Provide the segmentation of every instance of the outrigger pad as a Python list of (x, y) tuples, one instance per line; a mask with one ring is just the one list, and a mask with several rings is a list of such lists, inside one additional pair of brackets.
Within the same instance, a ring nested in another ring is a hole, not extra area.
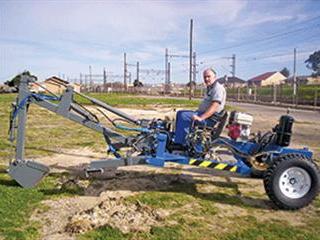
[(23, 187), (26, 188), (30, 188), (36, 186), (41, 180), (44, 177), (49, 173), (50, 169), (46, 165), (33, 161), (18, 161), (20, 162), (15, 161), (10, 164), (8, 171), (9, 175)]

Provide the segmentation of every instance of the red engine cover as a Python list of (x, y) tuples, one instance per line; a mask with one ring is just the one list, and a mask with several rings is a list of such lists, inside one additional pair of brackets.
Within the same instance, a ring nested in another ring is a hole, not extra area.
[(228, 128), (229, 130), (228, 135), (231, 139), (236, 140), (238, 139), (236, 138), (239, 138), (241, 133), (241, 129), (239, 124), (231, 124), (233, 125), (229, 125)]

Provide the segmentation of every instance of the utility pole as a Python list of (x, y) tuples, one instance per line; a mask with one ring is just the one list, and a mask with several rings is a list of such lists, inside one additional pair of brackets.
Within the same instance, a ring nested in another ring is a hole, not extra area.
[(124, 53), (124, 86), (125, 92), (127, 89), (127, 68), (126, 57), (126, 53)]
[(170, 54), (168, 53), (168, 49), (166, 49), (165, 54), (165, 87), (165, 92), (170, 92), (171, 76), (171, 63), (169, 62), (169, 58), (186, 58), (190, 59), (190, 55), (186, 55)]
[(127, 63), (126, 54), (124, 56), (125, 61), (124, 62), (124, 75), (126, 90), (128, 90), (127, 80), (129, 79), (129, 83), (131, 84), (131, 79), (132, 77), (131, 72), (128, 71), (128, 66), (135, 67), (137, 70), (137, 77), (139, 80), (139, 73), (140, 71), (139, 66), (139, 62), (138, 62), (135, 64), (133, 64)]
[(92, 86), (93, 88), (92, 84), (93, 86), (92, 81), (92, 68), (90, 64), (89, 66), (89, 86), (90, 90), (88, 91), (92, 91)]
[(236, 73), (235, 74), (236, 68), (236, 56), (234, 53), (232, 56), (232, 66), (231, 64), (232, 68), (232, 77), (235, 77)]
[(193, 33), (193, 19), (191, 19), (190, 22), (190, 44), (189, 61), (189, 100), (191, 100), (192, 90), (192, 55), (193, 51), (192, 47)]
[(196, 52), (193, 52), (193, 71), (192, 69), (193, 75), (193, 82), (196, 83), (196, 77), (197, 71), (196, 66), (197, 68), (196, 59)]
[(84, 77), (85, 78), (84, 83), (84, 88), (87, 93), (87, 74), (85, 74)]
[(165, 84), (168, 84), (168, 50), (166, 47), (165, 52)]
[(294, 58), (293, 73), (293, 89), (294, 103), (296, 103), (297, 88), (296, 73), (296, 48), (294, 48)]
[(170, 90), (170, 85), (171, 81), (170, 77), (171, 79), (171, 64), (172, 63), (168, 62), (168, 71), (167, 69), (168, 73), (168, 90)]
[(103, 92), (106, 92), (107, 84), (107, 77), (105, 67), (103, 70)]
[(128, 73), (129, 84), (131, 84), (131, 72)]
[(139, 83), (139, 63), (138, 61), (136, 65), (137, 67), (136, 74), (136, 78)]

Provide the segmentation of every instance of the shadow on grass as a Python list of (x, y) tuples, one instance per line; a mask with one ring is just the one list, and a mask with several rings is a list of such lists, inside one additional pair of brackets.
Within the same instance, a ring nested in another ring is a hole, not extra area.
[[(228, 177), (226, 182), (218, 180), (211, 180), (207, 181), (193, 178), (192, 175), (186, 174), (169, 174), (161, 173), (137, 172), (121, 170), (118, 170), (118, 175), (105, 181), (101, 180), (96, 180), (91, 183), (86, 190), (86, 195), (94, 195), (98, 196), (105, 191), (116, 191), (123, 190), (148, 192), (149, 191), (153, 191), (173, 193), (182, 193), (190, 195), (197, 198), (223, 204), (235, 205), (241, 207), (261, 209), (273, 209), (270, 201), (264, 199), (242, 196), (238, 188), (240, 183), (239, 184), (231, 181)], [(209, 193), (205, 192), (199, 192), (197, 188), (197, 184), (205, 184), (217, 187), (231, 189), (233, 193), (225, 193), (218, 189), (213, 190)]]
[(71, 177), (69, 173), (51, 173), (46, 176), (38, 185), (34, 187), (29, 189), (25, 189), (18, 184), (14, 179), (11, 179), (7, 172), (2, 172), (0, 175), (0, 187), (9, 187), (18, 191), (29, 191), (27, 190), (36, 191), (41, 193), (45, 196), (56, 196), (60, 195), (65, 196), (84, 195), (85, 190), (82, 186), (78, 184), (78, 179)]
[[(50, 173), (40, 184), (37, 188), (42, 193), (47, 196), (64, 195), (79, 195), (98, 196), (105, 191), (115, 191), (124, 190), (142, 192), (154, 191), (156, 192), (183, 193), (200, 199), (223, 204), (227, 204), (242, 207), (262, 209), (272, 209), (271, 202), (264, 199), (242, 196), (239, 190), (239, 184), (246, 184), (233, 182), (229, 176), (223, 176), (227, 181), (219, 180), (206, 180), (196, 179), (190, 174), (155, 173), (151, 170), (147, 171), (136, 171), (121, 169), (108, 171), (108, 176), (102, 175), (98, 178), (90, 179), (90, 185), (85, 189), (78, 181), (84, 177), (83, 165), (78, 166), (66, 167), (61, 167), (61, 169), (66, 171), (63, 173)], [(0, 178), (0, 185), (15, 187), (20, 187), (15, 181), (10, 179)], [(198, 184), (203, 184), (220, 188), (212, 190), (212, 192), (199, 192), (197, 188)], [(222, 188), (230, 189), (226, 194), (221, 188)]]
[(20, 186), (15, 180), (7, 179), (0, 179), (0, 185), (4, 186), (13, 187), (20, 187)]
[(27, 151), (28, 149), (31, 150), (35, 150), (49, 153), (58, 154), (62, 154), (68, 156), (83, 157), (95, 159), (98, 157), (92, 155), (88, 155), (81, 153), (83, 154), (76, 153), (72, 153), (64, 151), (51, 149), (40, 147), (26, 147)]
[(72, 196), (76, 195), (83, 196), (84, 190), (85, 189), (79, 188), (60, 188), (62, 189), (55, 188), (52, 188), (48, 189), (40, 189), (40, 193), (41, 192), (46, 196), (56, 196), (61, 195)]

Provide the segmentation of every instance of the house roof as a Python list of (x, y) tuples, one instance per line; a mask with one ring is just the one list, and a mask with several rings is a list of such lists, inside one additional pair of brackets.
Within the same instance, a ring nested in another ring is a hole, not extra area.
[(275, 71), (273, 72), (267, 72), (260, 75), (254, 77), (248, 80), (248, 81), (253, 82), (260, 82), (267, 79), (268, 78), (278, 72)]
[[(238, 83), (242, 84), (245, 83), (245, 80), (243, 80), (237, 77), (228, 77), (227, 79), (227, 83), (232, 83), (230, 84), (234, 83)], [(220, 77), (222, 78), (217, 79), (218, 82), (224, 84), (222, 83), (226, 83), (226, 78), (224, 77)]]
[(60, 85), (64, 85), (69, 84), (69, 82), (55, 76), (53, 76), (45, 80), (45, 82), (50, 81)]

